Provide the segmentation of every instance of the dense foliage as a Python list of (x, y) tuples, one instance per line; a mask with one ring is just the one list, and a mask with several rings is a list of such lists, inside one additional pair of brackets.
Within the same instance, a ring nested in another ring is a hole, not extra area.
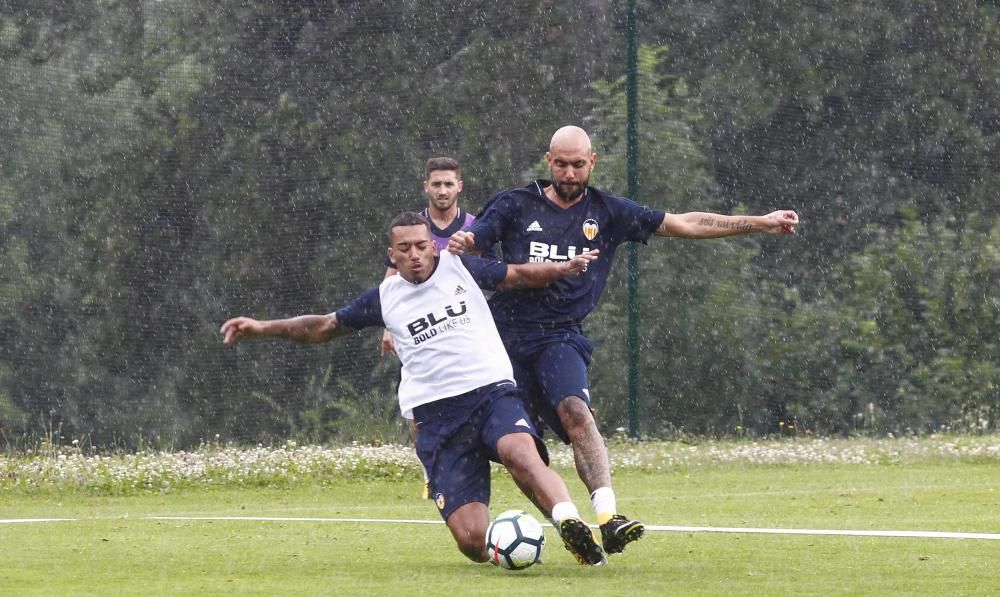
[[(625, 20), (619, 3), (362, 1), (194, 2), (190, 0), (42, 1), (0, 4), (0, 132), (0, 428), (7, 443), (54, 434), (96, 444), (190, 446), (217, 435), (240, 441), (396, 438), (400, 428), (394, 402), (395, 364), (378, 358), (376, 330), (319, 347), (259, 342), (224, 351), (217, 328), (228, 315), (279, 316), (332, 310), (381, 277), (385, 224), (394, 213), (423, 204), (419, 183), (425, 158), (448, 153), (464, 162), (464, 206), (474, 212), (493, 192), (535, 176), (549, 136), (557, 126), (576, 122), (591, 130), (600, 156), (594, 183), (625, 194)], [(794, 3), (640, 2), (639, 202), (673, 211), (763, 212), (786, 207), (798, 210), (804, 224), (795, 238), (745, 237), (720, 241), (652, 240), (641, 253), (641, 432), (647, 436), (890, 433), (937, 430), (994, 431), (1000, 427), (1000, 228), (995, 196), (1000, 170), (1000, 10), (996, 2), (909, 0), (884, 3)], [(610, 432), (626, 421), (625, 266), (623, 262), (588, 328), (598, 346), (593, 372), (593, 400), (602, 427)]]

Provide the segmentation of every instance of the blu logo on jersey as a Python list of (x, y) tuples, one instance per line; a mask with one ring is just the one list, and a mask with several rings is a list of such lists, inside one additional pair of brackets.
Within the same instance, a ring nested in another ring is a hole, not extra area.
[(561, 246), (535, 241), (530, 241), (529, 246), (529, 262), (561, 261), (565, 261), (573, 258), (577, 255), (590, 250), (587, 248), (578, 249), (574, 246), (568, 246), (565, 250), (565, 254), (560, 254)]
[(412, 337), (416, 336), (432, 327), (462, 315), (466, 313), (468, 309), (465, 301), (460, 301), (457, 308), (453, 305), (448, 305), (443, 309), (444, 315), (442, 316), (438, 313), (430, 313), (411, 322), (406, 326)]

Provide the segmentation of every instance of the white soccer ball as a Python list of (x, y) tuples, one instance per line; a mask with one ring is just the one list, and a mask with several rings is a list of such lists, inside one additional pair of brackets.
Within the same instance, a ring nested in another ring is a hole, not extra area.
[(508, 510), (497, 516), (488, 527), (486, 535), (486, 545), (489, 558), (494, 563), (505, 569), (520, 570), (539, 562), (545, 542), (544, 530), (539, 521), (526, 512), (519, 510)]

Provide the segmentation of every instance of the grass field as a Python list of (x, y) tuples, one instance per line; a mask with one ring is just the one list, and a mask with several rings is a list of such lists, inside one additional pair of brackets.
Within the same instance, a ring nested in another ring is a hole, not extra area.
[[(458, 552), (431, 503), (417, 498), (421, 483), (403, 455), (389, 467), (360, 461), (338, 474), (270, 472), (229, 476), (230, 481), (185, 478), (174, 470), (166, 488), (148, 469), (138, 487), (63, 476), (59, 481), (22, 483), (31, 470), (44, 470), (53, 455), (0, 459), (0, 519), (65, 518), (61, 522), (0, 522), (0, 593), (15, 595), (549, 595), (577, 593), (599, 595), (1000, 595), (1000, 540), (766, 533), (751, 530), (931, 531), (1000, 534), (1000, 440), (988, 438), (969, 445), (967, 440), (942, 440), (942, 445), (856, 442), (707, 445), (633, 444), (613, 448), (620, 508), (651, 526), (741, 528), (742, 532), (653, 530), (604, 568), (578, 566), (549, 528), (543, 564), (519, 573), (466, 562)], [(497, 472), (492, 509), (529, 508), (505, 473)], [(554, 459), (585, 515), (591, 510), (564, 453)], [(116, 463), (105, 461), (102, 475), (113, 474)], [(349, 522), (342, 519), (376, 519), (384, 522)]]

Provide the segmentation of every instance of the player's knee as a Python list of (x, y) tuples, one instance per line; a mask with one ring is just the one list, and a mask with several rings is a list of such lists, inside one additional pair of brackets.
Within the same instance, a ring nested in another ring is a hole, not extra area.
[(570, 396), (559, 402), (557, 410), (560, 420), (564, 428), (571, 439), (578, 435), (586, 432), (590, 426), (595, 425), (592, 412), (589, 406), (582, 398), (575, 396)]
[(485, 545), (485, 538), (486, 530), (489, 524), (489, 517), (488, 508), (485, 503), (475, 502), (470, 502), (463, 505), (450, 514), (447, 519), (447, 525), (461, 553), (474, 562), (483, 562), (488, 560)]
[(485, 532), (477, 534), (470, 534), (461, 538), (456, 538), (459, 550), (470, 560), (477, 563), (486, 562), (488, 559), (485, 546)]
[(528, 434), (510, 434), (502, 438), (497, 447), (497, 452), (503, 465), (517, 478), (518, 472), (529, 469), (536, 464), (544, 466), (533, 437)]

